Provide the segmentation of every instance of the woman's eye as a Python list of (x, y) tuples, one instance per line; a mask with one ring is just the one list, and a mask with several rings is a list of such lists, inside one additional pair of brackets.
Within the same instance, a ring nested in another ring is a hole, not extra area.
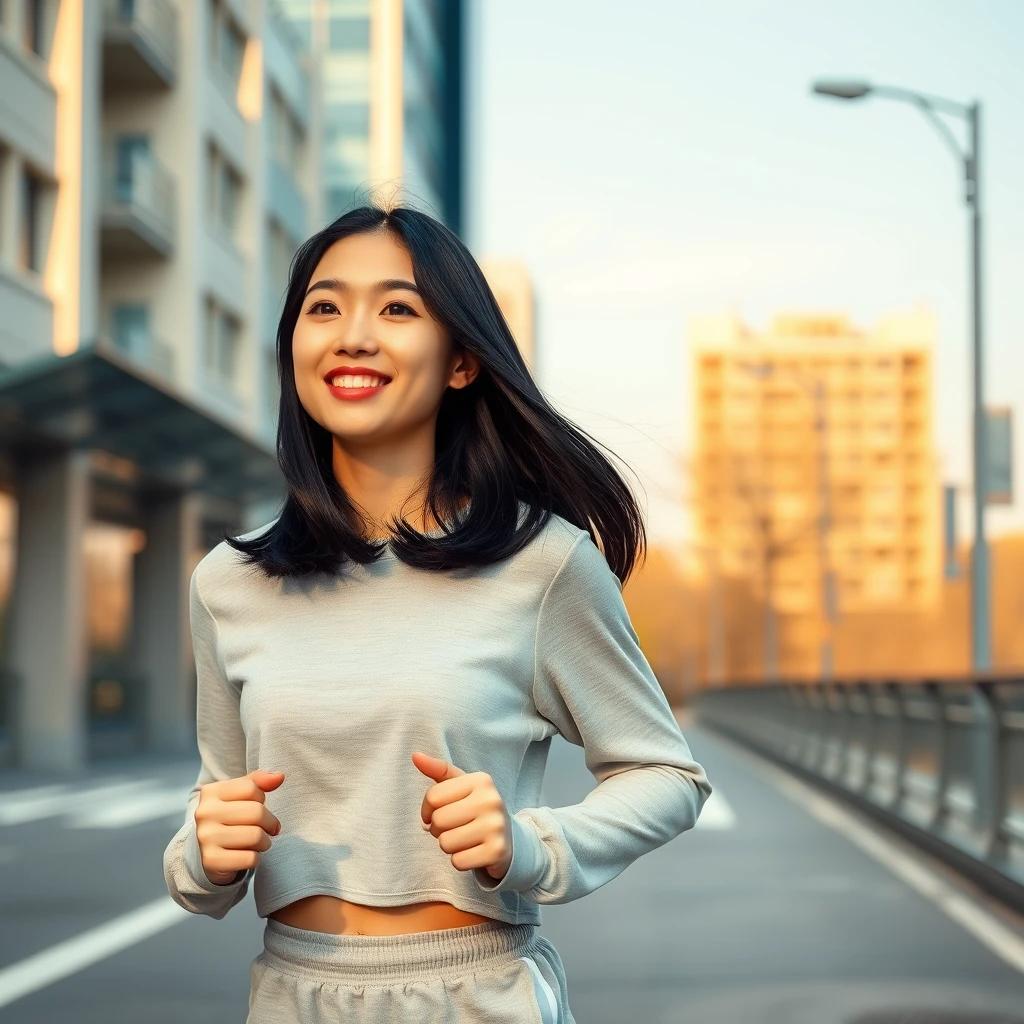
[(335, 308), (333, 303), (327, 300), (322, 300), (315, 303), (309, 308), (308, 313), (314, 313), (318, 307), (326, 305), (331, 306)]
[[(334, 303), (328, 300), (321, 300), (316, 302), (309, 308), (308, 313), (316, 313), (319, 307), (325, 306), (329, 306), (338, 311)], [(384, 309), (389, 309), (395, 306), (405, 310), (412, 315), (416, 315), (414, 311), (406, 304), (396, 301), (388, 304)]]

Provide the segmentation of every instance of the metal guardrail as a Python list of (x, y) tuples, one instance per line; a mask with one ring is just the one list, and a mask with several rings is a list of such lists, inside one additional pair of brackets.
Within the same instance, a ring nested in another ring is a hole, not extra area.
[(700, 723), (739, 741), (854, 805), (928, 850), (1016, 909), (1024, 912), (1024, 676), (920, 679), (836, 680), (829, 682), (782, 681), (764, 685), (741, 684), (702, 690), (693, 696), (693, 708)]

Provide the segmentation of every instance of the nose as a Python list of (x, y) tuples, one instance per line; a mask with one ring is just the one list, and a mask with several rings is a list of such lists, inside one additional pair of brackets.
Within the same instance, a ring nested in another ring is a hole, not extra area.
[(379, 348), (379, 344), (373, 337), (370, 330), (359, 317), (353, 317), (346, 326), (341, 327), (340, 335), (335, 341), (333, 350), (336, 355), (361, 353), (375, 353)]

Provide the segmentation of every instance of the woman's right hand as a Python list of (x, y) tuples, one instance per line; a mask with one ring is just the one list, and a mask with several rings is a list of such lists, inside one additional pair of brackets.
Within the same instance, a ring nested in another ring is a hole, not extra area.
[(284, 780), (284, 773), (257, 769), (241, 777), (206, 784), (201, 787), (199, 803), (195, 812), (196, 832), (204, 871), (211, 883), (221, 885), (232, 884), (241, 872), (257, 866), (260, 854), (271, 847), (270, 836), (280, 834), (282, 824), (266, 807), (264, 794), (277, 788)]

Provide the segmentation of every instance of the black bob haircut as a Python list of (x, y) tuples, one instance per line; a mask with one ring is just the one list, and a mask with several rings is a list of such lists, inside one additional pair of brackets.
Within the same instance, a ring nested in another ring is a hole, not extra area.
[[(443, 570), (491, 564), (516, 553), (541, 531), (553, 512), (590, 533), (614, 573), (624, 583), (646, 541), (642, 515), (626, 483), (592, 438), (554, 410), (536, 385), (481, 268), (458, 236), (438, 219), (408, 206), (372, 203), (348, 211), (301, 244), (292, 258), (276, 344), (280, 391), (276, 452), (288, 488), (281, 512), (270, 528), (248, 538), (225, 536), (224, 540), (270, 577), (293, 577), (319, 572), (339, 575), (346, 559), (364, 564), (376, 560), (388, 545), (402, 562), (422, 569)], [(332, 466), (332, 437), (303, 408), (295, 387), (292, 347), (293, 333), (312, 274), (327, 248), (351, 234), (387, 230), (411, 254), (416, 284), (431, 315), (448, 330), (456, 349), (469, 350), (480, 359), (480, 373), (466, 388), (446, 390), (437, 415), (434, 470), (425, 485), (425, 504), (441, 527), (439, 536), (431, 537), (393, 516), (389, 521), (390, 539), (378, 542), (363, 536), (359, 511), (335, 477)], [(471, 504), (463, 516), (460, 500), (468, 496)], [(520, 518), (519, 502), (528, 505), (528, 514)]]

